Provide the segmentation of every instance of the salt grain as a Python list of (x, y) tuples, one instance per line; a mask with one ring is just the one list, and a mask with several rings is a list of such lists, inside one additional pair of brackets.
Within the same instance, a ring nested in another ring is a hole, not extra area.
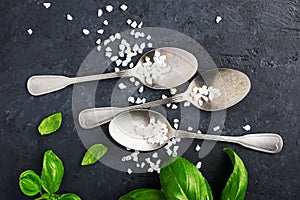
[(110, 13), (111, 12), (113, 11), (113, 6), (111, 5), (107, 5), (106, 7), (106, 11)]
[(193, 128), (189, 126), (187, 130), (190, 131), (194, 130), (193, 129)]
[(82, 29), (83, 34), (85, 35), (89, 35), (90, 31), (87, 29)]
[(170, 91), (171, 94), (174, 95), (176, 94), (177, 90), (176, 88), (171, 88)]
[(112, 56), (112, 52), (106, 52), (105, 55), (106, 57), (110, 58)]
[(168, 97), (166, 95), (162, 94), (162, 99), (166, 99)]
[(46, 2), (42, 4), (44, 5), (43, 6), (47, 9), (51, 7), (51, 3), (47, 2)]
[(121, 69), (116, 67), (115, 70), (115, 72), (119, 72), (120, 70)]
[(217, 126), (213, 128), (213, 132), (214, 130), (215, 132), (219, 130), (220, 130), (220, 126)]
[(101, 17), (103, 13), (102, 9), (98, 9), (97, 16), (100, 17)]
[(132, 170), (129, 168), (128, 167), (127, 172), (128, 174), (132, 174)]
[(101, 51), (101, 45), (99, 45), (96, 47), (97, 51)]
[(96, 42), (96, 44), (100, 45), (101, 41), (101, 39), (97, 39)]
[(153, 153), (152, 157), (154, 158), (158, 158), (158, 153), (156, 152), (154, 153)]
[(179, 121), (179, 119), (174, 119), (173, 121), (174, 123), (178, 123)]
[(116, 33), (115, 36), (115, 38), (120, 40), (121, 38), (121, 34), (120, 33)]
[(221, 16), (217, 16), (215, 21), (217, 22), (215, 23), (219, 23), (222, 19), (222, 17)]
[(151, 39), (151, 35), (147, 35), (146, 39), (149, 40)]
[(119, 83), (118, 85), (119, 89), (123, 90), (124, 88), (125, 90), (126, 86), (124, 83)]
[(117, 59), (118, 61), (118, 56), (112, 56), (111, 59), (112, 62), (116, 61)]
[(116, 65), (119, 66), (120, 66), (122, 62), (123, 61), (119, 59), (115, 61)]
[(171, 109), (175, 110), (176, 109), (179, 107), (175, 104), (172, 104), (172, 105)]
[(31, 28), (27, 30), (28, 34), (31, 35), (33, 34), (33, 30)]
[(128, 96), (128, 102), (132, 103), (136, 102), (135, 101), (134, 97), (130, 96), (129, 98)]
[(126, 11), (128, 7), (126, 6), (128, 5), (122, 4), (120, 7), (120, 8), (122, 11)]
[(141, 23), (138, 25), (138, 28), (142, 28), (143, 22), (139, 22)]
[(104, 32), (104, 30), (102, 29), (98, 29), (97, 32), (99, 34), (103, 34)]
[(135, 21), (133, 21), (130, 26), (133, 28), (136, 28), (137, 26), (137, 22)]
[(103, 23), (104, 25), (108, 25), (108, 20), (104, 20)]
[(133, 68), (134, 66), (133, 62), (132, 64), (131, 62), (129, 65), (129, 68)]
[(134, 85), (137, 86), (141, 85), (140, 84), (140, 82), (139, 81), (135, 81)]
[(185, 102), (184, 103), (184, 107), (189, 107), (191, 103), (187, 101)]
[(127, 19), (126, 23), (129, 25), (133, 22), (132, 21), (131, 19)]
[(144, 89), (144, 86), (141, 86), (139, 89), (139, 93), (143, 93)]
[(105, 47), (107, 45), (111, 42), (109, 41), (111, 40), (107, 39), (106, 40), (105, 39), (103, 43)]
[(148, 43), (147, 46), (148, 48), (152, 48), (153, 46), (153, 44), (152, 43)]
[(200, 160), (199, 162), (197, 162), (196, 166), (199, 170), (201, 168), (202, 164), (202, 162)]
[(111, 52), (112, 51), (111, 47), (106, 47), (106, 49), (104, 49), (108, 52)]
[(243, 129), (246, 131), (250, 131), (251, 130), (251, 126), (250, 125), (247, 125), (243, 126)]
[(140, 166), (142, 168), (144, 168), (145, 164), (143, 161)]
[(197, 144), (195, 148), (195, 151), (198, 151), (196, 152), (200, 151), (201, 148), (200, 145)]
[(175, 129), (179, 129), (178, 128), (179, 125), (177, 123), (173, 123), (175, 124), (173, 125)]
[(198, 134), (202, 134), (201, 130), (198, 130), (197, 132)]
[(73, 19), (73, 18), (69, 13), (68, 15), (67, 13), (66, 18), (68, 21), (72, 21)]

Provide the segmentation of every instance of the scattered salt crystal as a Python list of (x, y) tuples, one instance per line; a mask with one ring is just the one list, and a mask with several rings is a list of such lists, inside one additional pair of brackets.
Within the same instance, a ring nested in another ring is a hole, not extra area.
[(141, 32), (140, 35), (140, 37), (143, 37), (141, 38), (145, 37), (145, 33), (143, 32)]
[(172, 104), (172, 105), (171, 109), (175, 110), (176, 109), (179, 107), (175, 104)]
[(200, 145), (197, 144), (195, 148), (195, 151), (198, 151), (196, 152), (200, 151), (201, 148)]
[(202, 164), (202, 162), (200, 160), (199, 162), (197, 162), (196, 166), (199, 170), (201, 168)]
[(31, 28), (27, 30), (28, 34), (31, 35), (33, 34), (33, 30)]
[(136, 163), (136, 167), (139, 168), (140, 166), (140, 164), (138, 163)]
[(148, 171), (149, 172), (153, 172), (155, 170), (152, 168), (148, 168), (147, 172)]
[(130, 33), (130, 35), (134, 36), (135, 34), (135, 30), (131, 30)]
[(166, 104), (167, 107), (169, 108), (171, 105), (171, 103)]
[(177, 90), (176, 88), (171, 88), (170, 91), (171, 94), (174, 95), (176, 94)]
[(250, 125), (247, 125), (243, 126), (243, 129), (246, 131), (250, 131), (251, 130), (251, 126)]
[(121, 39), (121, 34), (120, 33), (116, 33), (115, 36), (116, 39)]
[(47, 2), (46, 2), (42, 4), (44, 5), (43, 6), (47, 9), (51, 6), (51, 3)]
[(132, 76), (129, 80), (131, 81), (129, 82), (133, 82), (131, 83), (135, 82), (135, 78), (133, 77)]
[(151, 35), (147, 35), (146, 39), (149, 40), (151, 39)]
[(191, 103), (187, 101), (185, 102), (184, 103), (184, 107), (189, 107)]
[(217, 131), (220, 130), (220, 126), (217, 126), (213, 128), (213, 131)]
[(91, 32), (89, 30), (84, 28), (83, 30), (82, 28), (82, 31), (84, 35), (87, 35)]
[(139, 81), (135, 81), (134, 85), (137, 86), (141, 85), (140, 84), (140, 82)]
[(101, 45), (99, 45), (96, 47), (97, 51), (101, 51)]
[(105, 40), (104, 41), (104, 46), (105, 46), (111, 42), (109, 41), (111, 40), (107, 39)]
[(126, 146), (126, 150), (130, 151), (131, 149), (127, 147)]
[(96, 42), (96, 44), (100, 45), (101, 41), (101, 39), (97, 39)]
[(108, 52), (111, 52), (112, 51), (111, 47), (106, 47), (106, 49), (104, 49)]
[(122, 62), (123, 61), (119, 59), (115, 61), (116, 65), (119, 66), (120, 66)]
[(187, 130), (190, 131), (194, 130), (193, 129), (193, 128), (189, 126)]
[(170, 156), (171, 156), (173, 152), (171, 152), (173, 151), (169, 149), (168, 148), (166, 153)]
[(104, 25), (108, 25), (108, 20), (105, 19), (103, 22)]
[(179, 148), (179, 146), (174, 146), (173, 148), (173, 152), (177, 152), (177, 151)]
[(179, 127), (178, 123), (174, 123), (174, 128), (177, 129), (178, 129), (178, 125)]
[(215, 23), (219, 23), (222, 19), (222, 17), (221, 16), (217, 16), (215, 21), (217, 22)]
[(153, 46), (153, 44), (152, 43), (148, 43), (147, 46), (148, 48), (152, 48)]
[(106, 52), (105, 55), (106, 57), (110, 58), (112, 56), (112, 52)]
[(113, 11), (113, 6), (111, 5), (107, 5), (106, 7), (106, 11), (110, 13), (111, 12)]
[(66, 17), (67, 20), (69, 21), (73, 20), (73, 17), (69, 14), (67, 14)]
[(116, 67), (115, 70), (115, 72), (119, 72), (120, 70), (121, 69)]
[(200, 134), (202, 133), (201, 130), (198, 130), (197, 133)]
[(134, 66), (133, 62), (132, 64), (131, 62), (129, 65), (129, 68), (133, 68)]
[(143, 93), (144, 89), (144, 86), (141, 86), (139, 89), (139, 93)]
[(143, 102), (141, 98), (139, 96), (135, 102), (137, 104), (141, 104)]
[(176, 140), (176, 142), (181, 142), (181, 138), (175, 138)]
[(113, 42), (115, 41), (115, 39), (114, 35), (110, 35), (112, 36), (109, 36), (110, 41)]
[(145, 42), (144, 42), (140, 45), (140, 49), (144, 49), (145, 47)]
[(154, 153), (153, 153), (152, 157), (154, 158), (158, 158), (158, 153), (156, 152)]
[(119, 83), (118, 85), (119, 89), (123, 90), (124, 88), (125, 90), (126, 86), (124, 83)]
[(178, 123), (179, 121), (179, 119), (174, 119), (173, 121), (174, 123)]
[(132, 170), (129, 168), (128, 167), (127, 172), (128, 174), (132, 174)]
[(98, 9), (97, 16), (100, 17), (101, 17), (103, 13), (102, 9)]
[(135, 21), (134, 20), (131, 24), (132, 29), (133, 28), (136, 28), (137, 26), (137, 22)]
[(126, 23), (129, 25), (133, 22), (132, 21), (131, 19), (127, 19)]
[(162, 94), (162, 99), (166, 99), (168, 97), (166, 95)]
[(141, 23), (138, 25), (138, 28), (142, 28), (143, 22), (139, 22)]
[(142, 168), (144, 168), (145, 164), (143, 161), (140, 166)]
[(118, 56), (112, 56), (111, 59), (112, 62), (116, 61), (117, 59), (118, 61)]
[(120, 7), (120, 8), (122, 11), (126, 11), (128, 7), (126, 6), (128, 5), (122, 4)]
[(104, 33), (104, 29), (98, 29), (97, 32), (99, 34), (103, 34)]
[(132, 103), (136, 102), (135, 101), (134, 97), (130, 96), (129, 98), (128, 96), (128, 102)]

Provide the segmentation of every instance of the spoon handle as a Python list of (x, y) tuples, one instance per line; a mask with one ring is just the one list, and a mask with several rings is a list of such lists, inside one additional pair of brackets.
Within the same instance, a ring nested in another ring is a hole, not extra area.
[(198, 134), (180, 130), (176, 130), (176, 136), (174, 137), (187, 138), (191, 138), (209, 140), (210, 140), (235, 143), (254, 150), (261, 151), (267, 153), (279, 153), (282, 149), (283, 145), (283, 141), (280, 135), (272, 133), (264, 133), (248, 134), (241, 136), (225, 136), (206, 134)]
[(30, 94), (34, 96), (37, 96), (49, 93), (60, 90), (72, 84), (78, 83), (85, 82), (100, 80), (113, 78), (126, 76), (130, 76), (130, 70), (125, 70), (118, 72), (106, 73), (102, 74), (92, 75), (77, 77), (73, 77), (73, 78), (57, 75), (39, 75), (30, 77), (27, 82), (27, 88)]
[(79, 123), (83, 129), (89, 129), (97, 127), (106, 123), (110, 121), (117, 115), (125, 111), (135, 109), (148, 108), (173, 102), (178, 102), (182, 100), (183, 98), (182, 94), (180, 94), (164, 99), (162, 99), (142, 104), (135, 105), (127, 107), (108, 107), (96, 108), (86, 109), (80, 112), (79, 115)]

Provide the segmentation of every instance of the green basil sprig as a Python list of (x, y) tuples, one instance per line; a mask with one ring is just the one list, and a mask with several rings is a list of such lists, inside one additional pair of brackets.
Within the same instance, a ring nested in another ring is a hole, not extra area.
[(57, 112), (57, 113), (51, 115), (43, 119), (38, 127), (38, 130), (41, 135), (47, 135), (52, 133), (56, 131), (60, 128), (62, 121), (62, 114), (61, 112)]
[(96, 144), (92, 146), (91, 146), (87, 151), (84, 156), (81, 163), (82, 166), (85, 166), (94, 164), (102, 157), (107, 153), (108, 149), (107, 147), (101, 144)]
[[(44, 153), (42, 172), (41, 179), (33, 170), (27, 170), (20, 174), (19, 181), (19, 185), (21, 190), (25, 195), (30, 196), (35, 196), (40, 192), (41, 196), (35, 200), (51, 200), (55, 199), (60, 200), (80, 200), (81, 198), (75, 194), (69, 193), (64, 194), (60, 195), (54, 193), (58, 191), (63, 177), (64, 171), (64, 167), (62, 162), (58, 156), (54, 154), (53, 150), (49, 150)], [(43, 194), (42, 188), (47, 192)]]
[[(209, 185), (207, 181), (198, 169), (191, 163), (183, 158), (180, 157), (172, 159), (163, 166), (160, 172), (160, 181), (162, 186), (162, 190), (144, 189), (138, 189), (134, 190), (123, 196), (118, 199), (120, 200), (150, 200), (154, 199), (181, 200), (213, 200), (212, 192)], [(221, 200), (242, 200), (244, 199), (248, 182), (248, 174), (246, 169), (242, 161), (239, 157), (233, 150), (229, 148), (225, 148), (224, 150), (229, 156), (234, 166), (234, 169), (223, 191), (222, 195)]]
[(240, 158), (233, 150), (229, 148), (225, 148), (224, 150), (228, 155), (229, 156), (234, 167), (233, 171), (223, 190), (221, 198), (221, 200), (243, 200), (245, 197), (247, 187), (248, 183), (248, 174), (243, 162)]

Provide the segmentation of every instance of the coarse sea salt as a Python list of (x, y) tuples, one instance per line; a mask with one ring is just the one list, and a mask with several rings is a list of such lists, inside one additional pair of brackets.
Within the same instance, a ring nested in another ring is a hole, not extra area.
[(137, 27), (137, 23), (138, 22), (134, 21), (129, 25), (133, 28), (136, 28)]
[(171, 109), (175, 110), (176, 109), (179, 107), (175, 104), (172, 104), (172, 105)]
[(133, 103), (135, 103), (135, 98), (131, 96), (129, 97), (128, 98), (128, 102)]
[(84, 28), (85, 29), (82, 29), (83, 34), (85, 35), (89, 35), (90, 31), (88, 29)]
[(120, 6), (120, 8), (122, 11), (126, 11), (128, 7), (127, 5), (123, 4)]
[(127, 172), (128, 174), (132, 174), (133, 171), (129, 168), (128, 167)]
[(100, 45), (101, 41), (101, 39), (97, 39), (95, 43), (99, 45)]
[(51, 7), (51, 3), (49, 2), (45, 2), (44, 1), (43, 6), (47, 9)]
[(133, 22), (132, 21), (131, 19), (127, 19), (126, 23), (129, 25)]
[(119, 83), (118, 85), (119, 89), (123, 90), (124, 88), (125, 90), (126, 86), (124, 83)]
[(98, 17), (101, 17), (103, 13), (102, 9), (98, 9), (97, 14)]
[(220, 126), (217, 126), (213, 128), (213, 132), (214, 130), (215, 132), (219, 130), (220, 130)]
[(196, 166), (199, 170), (201, 168), (202, 164), (202, 162), (200, 160), (199, 162), (197, 162)]
[(113, 6), (109, 4), (109, 5), (106, 6), (106, 11), (110, 13), (111, 12), (113, 11)]
[(28, 34), (31, 35), (33, 34), (33, 31), (30, 27), (27, 31)]
[(175, 129), (178, 129), (179, 125), (178, 123), (174, 123), (174, 125), (173, 125)]
[(202, 87), (193, 87), (191, 93), (190, 91), (190, 96), (194, 102), (200, 106), (203, 106), (204, 103), (210, 101), (211, 101), (215, 98), (221, 96), (221, 93), (219, 89), (212, 87), (213, 86), (207, 87), (206, 85), (202, 85)]
[(247, 125), (243, 126), (243, 129), (246, 131), (250, 131), (251, 130), (251, 126), (250, 125)]
[(193, 129), (193, 128), (189, 126), (187, 129), (188, 131), (192, 131)]
[(198, 151), (196, 152), (200, 151), (201, 148), (200, 145), (197, 144), (195, 148), (195, 151)]
[(144, 86), (141, 86), (138, 91), (140, 92), (138, 93), (143, 93), (144, 89)]
[(177, 90), (176, 88), (171, 88), (170, 91), (171, 94), (174, 95), (176, 94)]
[(185, 101), (187, 102), (184, 102), (184, 107), (189, 107), (191, 103), (189, 101)]
[(218, 23), (222, 20), (222, 17), (221, 16), (217, 16), (215, 20), (217, 24)]
[(98, 29), (97, 32), (99, 34), (103, 34), (104, 33), (104, 29)]
[(72, 21), (73, 19), (73, 18), (71, 14), (67, 14), (66, 17), (66, 18), (68, 21)]
[(103, 24), (107, 26), (108, 24), (108, 20), (105, 19), (103, 22)]

